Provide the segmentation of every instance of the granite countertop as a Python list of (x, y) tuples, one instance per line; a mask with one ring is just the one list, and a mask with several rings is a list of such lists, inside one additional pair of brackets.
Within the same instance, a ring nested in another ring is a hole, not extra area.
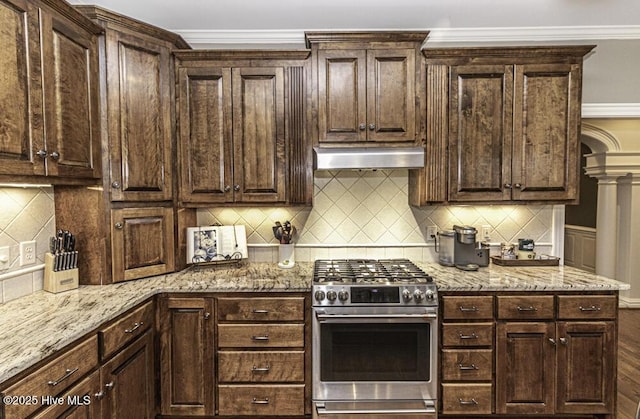
[[(310, 290), (314, 264), (310, 262), (297, 263), (293, 269), (280, 269), (273, 263), (243, 263), (238, 266), (218, 267), (197, 267), (175, 273), (110, 285), (98, 286), (82, 286), (78, 289), (57, 294), (53, 294), (43, 291), (0, 305), (0, 382), (4, 381), (72, 342), (93, 331), (101, 325), (158, 293), (257, 292), (305, 292)], [(417, 263), (421, 268), (434, 277), (440, 291), (613, 291), (629, 289), (627, 284), (567, 267), (504, 267), (493, 265), (475, 272), (467, 272), (430, 263)]]

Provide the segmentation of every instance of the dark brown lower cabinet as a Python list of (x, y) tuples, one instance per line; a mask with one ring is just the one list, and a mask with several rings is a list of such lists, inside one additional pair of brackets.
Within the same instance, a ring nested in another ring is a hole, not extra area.
[(184, 297), (167, 297), (159, 299), (161, 352), (160, 357), (161, 381), (161, 414), (166, 415), (199, 416), (212, 416), (215, 410), (214, 401), (214, 327), (213, 310), (214, 302), (212, 298)]
[(153, 331), (151, 328), (135, 341), (116, 355), (101, 368), (102, 391), (104, 391), (102, 419), (148, 419), (155, 417), (155, 387), (154, 383), (155, 373), (154, 346)]
[(615, 323), (611, 321), (605, 321), (597, 322), (557, 322), (557, 334), (559, 341), (557, 356), (557, 411), (564, 414), (583, 413), (609, 413), (614, 411), (615, 405), (616, 361), (616, 352)]
[(555, 322), (545, 322), (517, 323), (498, 323), (497, 328), (497, 338), (496, 377), (497, 387), (496, 413), (505, 414), (552, 414), (555, 409), (554, 403), (556, 367), (555, 356)]
[(611, 414), (615, 409), (616, 358), (615, 321), (561, 321), (557, 322), (497, 323), (496, 368), (496, 414)]

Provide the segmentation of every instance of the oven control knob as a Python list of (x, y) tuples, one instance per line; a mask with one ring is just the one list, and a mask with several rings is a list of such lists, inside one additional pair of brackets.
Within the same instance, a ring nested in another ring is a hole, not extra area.
[(349, 299), (349, 295), (347, 291), (343, 290), (340, 290), (338, 294), (338, 299), (343, 302), (347, 301)]
[(408, 289), (404, 289), (402, 293), (403, 300), (406, 302), (407, 302), (411, 301), (413, 297), (412, 293)]
[(335, 301), (337, 297), (337, 295), (336, 291), (332, 290), (328, 290), (330, 291), (327, 291), (326, 296), (329, 301)]
[(424, 298), (424, 293), (422, 290), (418, 289), (417, 288), (414, 292), (414, 297), (417, 302), (419, 302), (423, 300)]
[(319, 301), (321, 301), (325, 299), (325, 292), (321, 290), (317, 290), (314, 295), (316, 300)]
[(429, 289), (425, 291), (425, 295), (427, 299), (432, 300), (433, 300), (435, 295), (433, 291)]

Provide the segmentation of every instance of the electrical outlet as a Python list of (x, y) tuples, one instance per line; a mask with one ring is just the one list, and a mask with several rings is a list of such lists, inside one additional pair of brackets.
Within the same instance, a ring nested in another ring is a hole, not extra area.
[(20, 266), (28, 265), (36, 263), (36, 241), (26, 241), (24, 242), (20, 242)]
[(4, 270), (9, 268), (10, 262), (10, 247), (6, 246), (4, 247), (0, 247), (0, 270)]
[(427, 226), (427, 239), (435, 239), (435, 238), (437, 234), (437, 225)]
[(484, 241), (488, 241), (490, 238), (490, 234), (491, 226), (489, 225), (483, 225), (482, 228), (482, 232), (481, 236)]

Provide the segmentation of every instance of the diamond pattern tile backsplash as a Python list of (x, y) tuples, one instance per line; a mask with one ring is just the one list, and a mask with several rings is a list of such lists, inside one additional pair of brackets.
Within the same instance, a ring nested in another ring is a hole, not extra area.
[[(9, 257), (8, 262), (0, 265), (0, 304), (42, 289), (43, 276), (42, 265), (44, 261), (44, 254), (48, 249), (48, 239), (55, 234), (54, 203), (53, 187), (28, 188), (16, 187), (0, 188), (0, 248), (9, 247)], [(36, 240), (36, 265), (19, 266), (19, 242)], [(26, 268), (34, 268), (34, 272), (18, 273)]]
[(473, 225), (480, 233), (482, 226), (490, 226), (490, 243), (516, 242), (518, 238), (531, 238), (541, 244), (551, 244), (553, 205), (437, 206), (419, 209), (408, 206), (408, 170), (346, 171), (316, 171), (314, 181), (314, 199), (313, 208), (296, 207), (290, 208), (211, 208), (198, 210), (198, 225), (223, 224), (246, 224), (248, 243), (257, 246), (277, 243), (271, 228), (276, 221), (290, 220), (299, 232), (293, 241), (300, 247), (325, 247), (334, 248), (338, 246), (356, 247), (405, 246), (424, 247), (434, 243), (427, 235), (427, 227), (435, 225), (439, 230), (450, 229), (455, 224)]

